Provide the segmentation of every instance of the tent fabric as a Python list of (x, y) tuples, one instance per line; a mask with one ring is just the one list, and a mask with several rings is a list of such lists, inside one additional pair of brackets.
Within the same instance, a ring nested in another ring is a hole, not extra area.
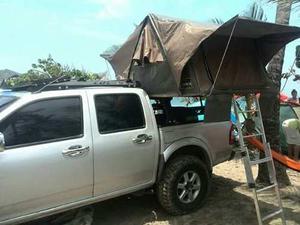
[[(236, 93), (259, 91), (269, 88), (271, 82), (268, 78), (265, 68), (267, 64), (273, 56), (277, 52), (289, 42), (299, 37), (300, 33), (300, 28), (257, 21), (236, 16), (221, 26), (203, 24), (150, 14), (145, 18), (128, 39), (115, 54), (106, 58), (111, 64), (116, 74), (125, 79), (129, 78), (141, 83), (142, 88), (146, 90), (149, 95), (157, 97), (208, 95), (214, 85), (214, 91), (220, 91), (232, 93)], [(215, 77), (220, 66), (220, 73)], [(227, 44), (228, 48), (224, 55)], [(223, 55), (224, 59), (221, 65)]]
[(152, 31), (151, 32), (151, 28), (148, 23), (144, 28), (141, 34), (137, 49), (136, 50), (133, 59), (137, 61), (147, 58), (149, 63), (153, 63), (162, 62), (164, 61), (163, 58), (162, 52), (161, 52), (157, 42), (156, 43), (155, 38)]
[[(211, 35), (200, 44), (203, 46), (212, 75), (214, 81), (223, 52), (219, 49), (225, 49), (229, 36), (235, 24), (236, 24), (230, 44), (219, 76), (214, 89), (226, 91), (230, 90), (235, 93), (249, 92), (258, 91), (269, 88), (271, 82), (268, 78), (265, 68), (267, 64), (277, 52), (289, 42), (299, 37), (300, 33), (300, 28), (263, 22), (240, 17), (236, 17), (221, 26)], [(199, 65), (194, 67), (198, 73), (196, 76), (201, 77), (203, 73)], [(202, 88), (202, 91), (207, 92), (209, 88)], [(205, 83), (210, 86), (208, 81)]]
[(136, 44), (139, 40), (139, 34), (140, 34), (144, 26), (143, 21), (134, 31), (128, 38), (126, 41), (120, 48), (117, 52), (112, 55), (105, 54), (101, 54), (102, 57), (108, 61), (111, 65), (116, 75), (116, 77), (121, 77), (119, 78), (124, 79), (127, 77), (129, 66), (132, 60), (132, 57), (135, 51), (135, 46)]
[[(159, 33), (162, 43), (161, 43), (166, 50), (168, 55), (168, 63), (174, 65), (176, 74), (178, 78), (176, 80), (178, 85), (180, 82), (180, 72), (187, 61), (195, 50), (202, 39), (205, 38), (214, 31), (219, 26), (215, 25), (202, 25), (192, 22), (183, 21), (167, 17), (158, 16), (153, 14), (151, 14), (146, 17), (129, 37), (128, 39), (114, 55), (105, 57), (111, 64), (116, 74), (127, 79), (128, 75), (128, 71), (132, 58), (136, 61), (143, 61), (143, 57), (148, 57), (149, 61), (153, 63), (156, 62), (162, 62), (164, 57), (157, 42), (159, 41), (154, 34), (154, 31), (151, 25), (151, 21)], [(142, 39), (147, 35), (147, 41)], [(143, 50), (144, 52), (144, 56), (140, 55)], [(151, 56), (149, 57), (149, 51), (151, 51)], [(151, 48), (153, 44), (156, 48)], [(138, 45), (136, 50), (134, 47)], [(132, 57), (134, 52), (135, 52), (134, 57)]]

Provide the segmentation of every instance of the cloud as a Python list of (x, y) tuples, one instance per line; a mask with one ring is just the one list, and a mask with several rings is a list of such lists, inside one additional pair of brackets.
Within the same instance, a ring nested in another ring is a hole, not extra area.
[(107, 19), (120, 18), (125, 16), (129, 14), (130, 10), (130, 0), (89, 0), (92, 2), (100, 6), (100, 10), (99, 11), (96, 15), (96, 18), (101, 19)]

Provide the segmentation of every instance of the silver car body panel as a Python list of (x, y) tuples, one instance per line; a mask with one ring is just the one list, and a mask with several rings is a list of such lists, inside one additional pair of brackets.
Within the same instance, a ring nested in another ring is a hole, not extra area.
[[(92, 197), (93, 189), (93, 165), (92, 144), (90, 123), (84, 123), (84, 135), (77, 138), (40, 144), (12, 148), (0, 153), (0, 221), (43, 210), (64, 204)], [(0, 120), (21, 107), (26, 105), (31, 102), (54, 97), (57, 98), (57, 93), (43, 93), (36, 95), (26, 96), (6, 110), (0, 115)], [(90, 148), (90, 151), (78, 158), (70, 158), (63, 155), (62, 152), (71, 146), (79, 144)], [(81, 96), (83, 106), (87, 104), (87, 99), (84, 91), (79, 91), (75, 92), (63, 93), (58, 97), (77, 96)], [(89, 121), (89, 115), (88, 108), (83, 108), (83, 116), (85, 121)]]
[(69, 210), (88, 205), (106, 200), (117, 197), (127, 194), (131, 193), (151, 187), (154, 183), (148, 183), (134, 187), (129, 188), (98, 196), (85, 199), (70, 203), (65, 204), (55, 207), (44, 210), (41, 210), (33, 213), (27, 214), (17, 217), (2, 221), (0, 221), (0, 225), (10, 225), (14, 224), (21, 223), (37, 219), (49, 216)]
[[(94, 146), (94, 196), (96, 196), (140, 185), (147, 183), (154, 183), (156, 174), (159, 154), (159, 140), (156, 123), (149, 105), (149, 98), (145, 98), (145, 94), (143, 90), (139, 89), (124, 89), (102, 90), (96, 89), (88, 91), (88, 95), (92, 125), (92, 134)], [(96, 121), (97, 121), (94, 100), (94, 96), (99, 95), (104, 95), (107, 94), (137, 94), (140, 98), (144, 113), (145, 123), (145, 127), (144, 128), (105, 134), (100, 134)], [(137, 136), (144, 134), (152, 136), (152, 140), (143, 144), (137, 144), (133, 141)]]
[[(213, 165), (228, 159), (231, 151), (228, 141), (229, 136), (230, 122), (189, 124), (158, 128), (148, 95), (142, 89), (113, 87), (115, 88), (87, 88), (74, 90), (50, 91), (34, 94), (25, 94), (0, 113), (0, 121), (16, 110), (30, 102), (42, 99), (69, 96), (81, 96), (83, 105), (84, 127), (84, 134), (81, 138), (6, 150), (0, 153), (0, 224), (13, 224), (27, 221), (115, 197), (150, 187), (156, 182), (159, 161), (162, 156), (166, 162), (174, 152), (185, 146), (195, 145), (206, 151)], [(146, 127), (141, 129), (101, 135), (98, 130), (94, 102), (94, 96), (100, 94), (122, 94), (134, 93), (140, 97), (144, 112)], [(72, 159), (63, 157), (62, 151), (71, 145), (78, 144), (89, 147), (89, 152), (80, 158)], [(132, 139), (141, 134), (152, 135), (152, 141), (141, 145), (133, 143)]]
[(204, 123), (204, 122), (189, 124), (165, 127), (159, 129), (161, 138), (163, 141), (161, 148), (163, 151), (162, 153), (166, 162), (172, 154), (177, 150), (183, 147), (192, 145), (197, 146), (206, 152), (210, 158), (210, 162), (212, 166), (229, 159), (231, 153), (232, 147), (229, 143), (229, 132), (231, 125), (231, 121), (224, 121), (226, 122)]

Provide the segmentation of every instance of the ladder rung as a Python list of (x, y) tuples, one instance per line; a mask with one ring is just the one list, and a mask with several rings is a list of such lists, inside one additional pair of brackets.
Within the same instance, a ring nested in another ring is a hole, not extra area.
[(245, 138), (254, 137), (258, 136), (262, 136), (263, 134), (264, 133), (259, 133), (257, 134), (253, 134), (242, 136)]
[(284, 210), (280, 209), (276, 211), (272, 213), (271, 213), (268, 215), (262, 218), (262, 222), (263, 221), (267, 220), (283, 212), (283, 211)]
[(238, 111), (244, 113), (254, 112), (258, 112), (260, 110), (255, 109), (253, 110), (246, 110)]
[(255, 165), (267, 162), (272, 161), (272, 158), (270, 157), (264, 157), (266, 158), (256, 160), (254, 161), (250, 161), (251, 166), (252, 165)]
[(277, 185), (278, 184), (273, 184), (271, 185), (270, 185), (266, 187), (259, 189), (256, 190), (257, 194), (258, 193), (271, 189), (276, 187)]

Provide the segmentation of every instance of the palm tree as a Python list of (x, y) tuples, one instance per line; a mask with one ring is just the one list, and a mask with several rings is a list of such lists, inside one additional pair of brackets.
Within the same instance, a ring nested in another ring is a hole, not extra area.
[[(262, 7), (257, 2), (253, 2), (247, 9), (239, 14), (241, 16), (250, 18), (256, 20), (263, 21), (267, 21), (267, 18)], [(224, 21), (221, 19), (216, 17), (216, 18), (211, 19), (211, 22), (215, 24), (220, 25), (224, 24)]]
[[(284, 55), (285, 47), (276, 54), (270, 62), (267, 68), (268, 74), (273, 82), (273, 90), (267, 93), (262, 93), (260, 98), (263, 121), (265, 128), (266, 135), (267, 139), (270, 144), (272, 149), (277, 149), (280, 153), (280, 137), (279, 130), (280, 126), (279, 121), (279, 110), (280, 104), (278, 96), (280, 91), (281, 82), (282, 74), (282, 70), (284, 59)], [(268, 2), (272, 2), (277, 3), (276, 18), (275, 23), (281, 24), (288, 25), (291, 13), (292, 5), (300, 2), (300, 0), (268, 0)], [(288, 176), (286, 172), (286, 168), (279, 164), (275, 162), (276, 169), (278, 182), (282, 185), (289, 185), (291, 184)], [(259, 174), (257, 180), (260, 182), (269, 182), (268, 178), (266, 165), (260, 164), (259, 169)]]
[(267, 18), (262, 7), (257, 2), (253, 2), (249, 7), (247, 10), (242, 13), (241, 12), (241, 16), (247, 17), (255, 20), (262, 21), (267, 21)]
[(218, 18), (214, 18), (210, 21), (212, 21), (212, 23), (219, 25), (225, 24), (224, 23), (224, 21), (222, 19)]

